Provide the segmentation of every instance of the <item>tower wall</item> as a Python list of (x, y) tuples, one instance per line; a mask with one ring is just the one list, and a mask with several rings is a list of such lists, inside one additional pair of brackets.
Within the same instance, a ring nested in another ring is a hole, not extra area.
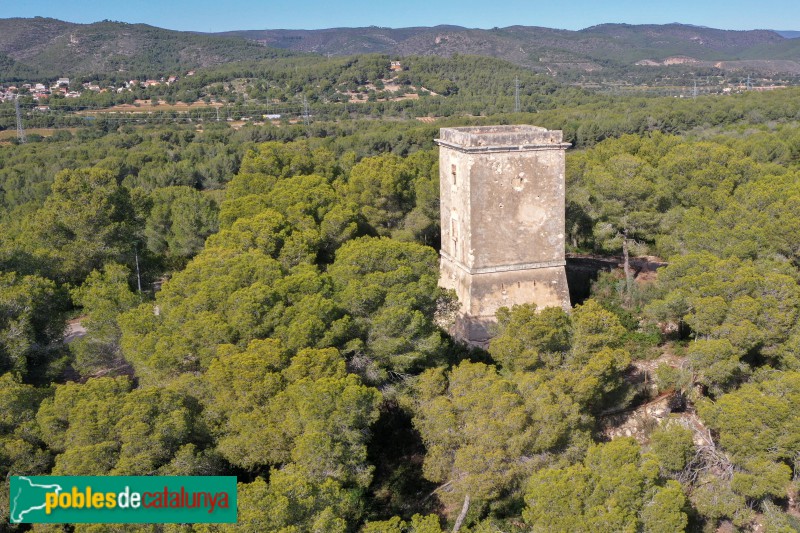
[(533, 302), (540, 308), (551, 306), (570, 307), (565, 268), (565, 244), (564, 150), (570, 145), (563, 143), (561, 132), (530, 126), (496, 126), (492, 127), (446, 128), (440, 129), (440, 182), (442, 235), (440, 285), (455, 290), (461, 304), (454, 335), (473, 344), (486, 345), (491, 335), (491, 326), (500, 307)]

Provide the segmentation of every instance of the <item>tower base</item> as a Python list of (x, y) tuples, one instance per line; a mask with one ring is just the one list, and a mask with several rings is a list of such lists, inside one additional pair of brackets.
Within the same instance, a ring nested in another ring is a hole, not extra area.
[(482, 269), (488, 271), (472, 273), (468, 272), (455, 262), (443, 256), (440, 265), (440, 286), (456, 291), (461, 306), (451, 333), (458, 339), (475, 346), (486, 348), (496, 329), (496, 313), (499, 308), (535, 302), (539, 310), (548, 307), (560, 307), (568, 311), (571, 307), (564, 262), (556, 262), (515, 269)]

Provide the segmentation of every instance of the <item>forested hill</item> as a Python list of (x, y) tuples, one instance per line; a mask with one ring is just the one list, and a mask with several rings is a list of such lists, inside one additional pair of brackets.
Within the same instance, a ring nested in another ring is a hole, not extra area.
[[(13, 68), (23, 77), (25, 73), (37, 72), (44, 77), (129, 71), (132, 75), (142, 73), (147, 75), (170, 74), (182, 70), (211, 66), (236, 61), (251, 61), (290, 55), (289, 51), (277, 50), (239, 38), (230, 38), (167, 30), (146, 25), (106, 21), (89, 24), (76, 24), (49, 18), (38, 17), (29, 19), (21, 18), (0, 19), (0, 69)], [(10, 64), (6, 57), (15, 62)]]
[(599, 69), (608, 64), (631, 66), (640, 61), (662, 62), (671, 58), (692, 62), (734, 62), (728, 68), (742, 68), (740, 61), (748, 60), (748, 68), (777, 68), (769, 63), (751, 63), (757, 61), (788, 60), (795, 64), (778, 67), (785, 69), (800, 69), (800, 40), (789, 39), (771, 30), (731, 31), (678, 24), (648, 25), (605, 24), (577, 31), (525, 26), (515, 26), (486, 30), (447, 26), (390, 29), (379, 27), (312, 30), (272, 30), (227, 32), (219, 35), (244, 37), (271, 46), (299, 51), (338, 55), (374, 52), (408, 55), (451, 55), (456, 53), (492, 56), (542, 70), (572, 68), (586, 70)]
[(39, 72), (37, 68), (25, 65), (18, 62), (13, 59), (6, 54), (0, 53), (0, 73), (3, 73), (4, 77), (11, 79), (32, 79), (38, 76)]
[(534, 70), (551, 73), (569, 71), (590, 72), (681, 64), (766, 74), (800, 74), (800, 41), (771, 30), (731, 31), (677, 24), (659, 25), (606, 24), (577, 31), (521, 26), (484, 30), (450, 26), (400, 28), (339, 28), (315, 30), (248, 30), (209, 34), (173, 31), (145, 25), (106, 21), (85, 25), (38, 17), (0, 19), (0, 71), (5, 74), (17, 73), (21, 80), (32, 75), (53, 77), (67, 75), (119, 72), (151, 76), (239, 61), (260, 60), (300, 52), (342, 56), (377, 52), (399, 56), (422, 55), (448, 56), (466, 54), (500, 58)]
[[(504, 531), (785, 532), (800, 530), (800, 88), (684, 99), (613, 96), (578, 106), (554, 92), (556, 107), (533, 113), (440, 119), (433, 123), (392, 118), (325, 122), (314, 112), (311, 124), (210, 122), (120, 123), (109, 117), (20, 144), (0, 144), (0, 478), (16, 475), (237, 475), (239, 524), (221, 525), (217, 532), (423, 533)], [(639, 268), (600, 274), (588, 299), (571, 310), (527, 306), (499, 310), (497, 332), (485, 353), (460, 347), (442, 328), (458, 309), (452, 295), (437, 289), (440, 212), (438, 155), (433, 141), (440, 126), (511, 123), (573, 128), (582, 149), (568, 151), (565, 169), (565, 237), (570, 251), (592, 254), (653, 254), (669, 263), (655, 273)], [(498, 60), (429, 58), (406, 71), (414, 76), (466, 70), (461, 61), (483, 77)], [(164, 527), (168, 533), (210, 533), (205, 524)], [(483, 102), (499, 92), (487, 79), (485, 91), (461, 102)], [(86, 331), (62, 344), (66, 320)], [(10, 508), (9, 491), (0, 490), (0, 517)], [(476, 90), (477, 81), (459, 85), (458, 98)], [(3, 524), (2, 531), (23, 533), (27, 525)], [(369, 61), (359, 61), (351, 73), (368, 72)], [(500, 71), (498, 83), (508, 84), (509, 71)], [(154, 531), (133, 524), (125, 532)], [(683, 137), (663, 132), (690, 129)]]

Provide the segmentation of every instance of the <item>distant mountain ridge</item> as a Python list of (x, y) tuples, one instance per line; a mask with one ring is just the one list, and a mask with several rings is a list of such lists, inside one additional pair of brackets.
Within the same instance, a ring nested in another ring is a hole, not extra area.
[(731, 31), (682, 24), (650, 25), (604, 24), (576, 31), (526, 26), (514, 26), (484, 30), (449, 25), (401, 28), (335, 28), (315, 30), (246, 30), (209, 34), (168, 30), (145, 25), (106, 21), (89, 24), (79, 24), (38, 17), (0, 19), (0, 74), (2, 78), (127, 72), (134, 73), (162, 74), (238, 61), (253, 61), (300, 53), (311, 53), (340, 56), (367, 53), (382, 53), (394, 56), (470, 54), (500, 58), (537, 71), (554, 73), (567, 70), (591, 72), (610, 68), (625, 69), (686, 64), (752, 72), (800, 74), (800, 39), (793, 38), (798, 32), (765, 30)]
[(107, 21), (85, 24), (77, 24), (49, 18), (36, 17), (0, 19), (0, 73), (6, 77), (12, 72), (26, 73), (35, 72), (42, 76), (120, 72), (163, 74), (189, 69), (216, 65), (237, 60), (259, 60), (292, 53), (264, 47), (242, 38), (232, 38), (167, 30), (146, 25)]
[(269, 46), (291, 50), (333, 55), (348, 55), (356, 53), (385, 53), (399, 55), (435, 55), (472, 54), (496, 57), (535, 69), (548, 70), (570, 68), (598, 70), (609, 64), (624, 66), (647, 60), (661, 62), (675, 56), (688, 57), (700, 62), (726, 62), (735, 69), (735, 61), (749, 61), (749, 68), (753, 68), (753, 61), (781, 61), (781, 68), (800, 71), (800, 40), (794, 40), (770, 30), (732, 31), (673, 23), (665, 25), (604, 24), (576, 31), (526, 26), (513, 26), (487, 30), (448, 26), (401, 28), (397, 29), (377, 27), (310, 30), (257, 30), (224, 32), (215, 35), (246, 38)]

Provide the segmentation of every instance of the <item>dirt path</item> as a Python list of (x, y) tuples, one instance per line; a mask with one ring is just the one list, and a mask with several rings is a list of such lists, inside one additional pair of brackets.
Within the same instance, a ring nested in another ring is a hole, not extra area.
[(82, 324), (82, 320), (86, 318), (84, 315), (67, 322), (67, 326), (64, 333), (64, 342), (68, 344), (86, 335), (87, 332), (85, 328)]

